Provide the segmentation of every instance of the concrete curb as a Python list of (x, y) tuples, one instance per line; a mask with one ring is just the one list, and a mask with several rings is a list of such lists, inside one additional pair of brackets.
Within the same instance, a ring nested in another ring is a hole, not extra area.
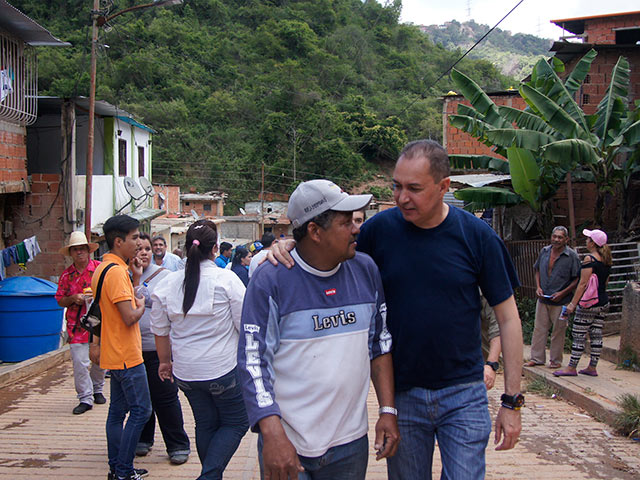
[(69, 345), (67, 344), (61, 348), (18, 363), (6, 365), (0, 365), (0, 388), (4, 387), (10, 384), (15, 383), (28, 377), (39, 374), (71, 358), (70, 353)]
[(586, 411), (595, 418), (600, 421), (604, 422), (613, 427), (614, 425), (616, 416), (620, 412), (616, 404), (592, 391), (562, 381), (551, 372), (545, 372), (538, 368), (534, 367), (523, 367), (523, 373), (527, 379), (532, 379), (536, 378), (545, 379), (547, 383), (557, 390), (562, 398), (573, 403)]

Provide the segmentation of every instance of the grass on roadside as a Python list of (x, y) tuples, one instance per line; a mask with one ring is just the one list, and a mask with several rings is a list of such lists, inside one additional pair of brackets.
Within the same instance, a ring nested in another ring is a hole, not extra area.
[(535, 393), (543, 396), (550, 397), (558, 397), (560, 393), (558, 389), (551, 385), (546, 378), (542, 377), (535, 377), (528, 382), (526, 388), (528, 392)]
[(617, 416), (615, 422), (615, 427), (620, 434), (630, 437), (640, 435), (640, 397), (636, 395), (626, 393), (619, 396), (617, 400), (621, 411)]

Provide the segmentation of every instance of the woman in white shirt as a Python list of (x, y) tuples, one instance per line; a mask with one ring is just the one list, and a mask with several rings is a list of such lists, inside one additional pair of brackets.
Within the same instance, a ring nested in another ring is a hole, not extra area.
[(214, 222), (202, 220), (191, 225), (187, 232), (185, 249), (187, 253), (186, 269), (169, 274), (153, 293), (152, 330), (156, 337), (156, 345), (160, 362), (158, 373), (163, 380), (176, 381), (190, 403), (196, 424), (196, 445), (202, 468), (199, 480), (221, 480), (225, 468), (248, 429), (248, 420), (239, 385), (236, 379), (236, 359), (242, 306), (245, 290), (243, 283), (232, 271), (217, 267), (214, 260), (217, 249), (217, 231)]

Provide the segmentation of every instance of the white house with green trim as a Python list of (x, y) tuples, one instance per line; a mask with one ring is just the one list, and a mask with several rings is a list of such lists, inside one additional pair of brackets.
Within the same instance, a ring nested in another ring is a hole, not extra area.
[[(156, 131), (136, 120), (129, 112), (103, 101), (96, 101), (95, 109), (91, 230), (96, 237), (102, 237), (102, 224), (114, 214), (125, 213), (141, 220), (143, 230), (149, 231), (151, 219), (163, 214), (161, 210), (153, 209), (152, 168), (152, 137)], [(38, 119), (29, 129), (27, 137), (28, 146), (29, 171), (60, 174), (62, 179), (67, 230), (83, 230), (85, 217), (86, 161), (88, 139), (89, 99), (84, 97), (66, 99), (55, 97), (38, 97)]]

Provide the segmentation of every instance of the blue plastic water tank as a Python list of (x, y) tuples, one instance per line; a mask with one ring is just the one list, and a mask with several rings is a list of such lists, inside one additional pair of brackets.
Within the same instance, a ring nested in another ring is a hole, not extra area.
[(56, 349), (59, 345), (63, 314), (63, 309), (59, 307), (54, 297), (57, 289), (57, 284), (49, 281), (33, 277), (10, 277), (0, 282), (0, 360), (7, 362), (19, 362)]

